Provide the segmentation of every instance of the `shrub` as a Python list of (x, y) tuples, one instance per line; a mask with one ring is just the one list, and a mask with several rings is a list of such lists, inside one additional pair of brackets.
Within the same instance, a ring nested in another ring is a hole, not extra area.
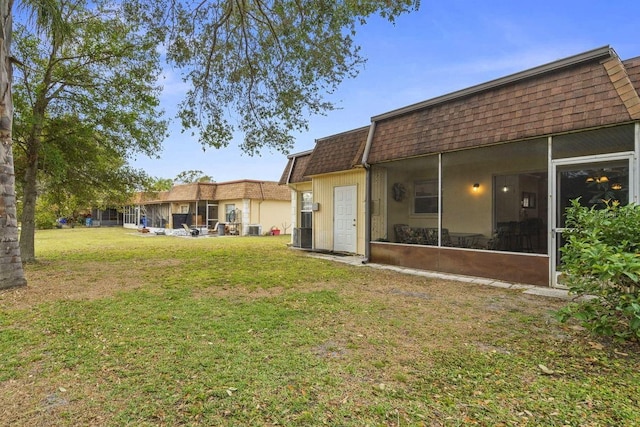
[(563, 235), (566, 239), (566, 244), (562, 249), (562, 267), (565, 282), (569, 288), (570, 293), (584, 297), (564, 308), (558, 313), (560, 320), (565, 321), (573, 317), (589, 330), (599, 335), (608, 336), (623, 340), (640, 340), (640, 292), (638, 284), (640, 276), (640, 205), (620, 206), (618, 202), (608, 203), (601, 209), (582, 207), (578, 200), (574, 200), (566, 213), (566, 224), (567, 230)]
[(57, 215), (51, 210), (44, 209), (40, 209), (36, 208), (35, 222), (36, 228), (41, 229), (52, 229), (56, 224)]

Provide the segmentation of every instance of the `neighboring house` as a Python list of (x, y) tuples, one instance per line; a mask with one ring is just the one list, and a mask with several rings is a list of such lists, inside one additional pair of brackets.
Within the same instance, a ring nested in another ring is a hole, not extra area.
[(289, 160), (279, 184), (287, 184), (292, 190), (292, 218), (293, 228), (292, 243), (294, 247), (311, 248), (318, 250), (364, 254), (366, 245), (365, 228), (366, 173), (362, 163), (362, 155), (368, 134), (369, 126), (317, 140), (314, 150), (289, 156)]
[(123, 226), (123, 214), (114, 208), (107, 208), (103, 209), (93, 208), (92, 207), (90, 221), (86, 224), (94, 226)]
[(220, 224), (225, 224), (225, 233), (241, 235), (256, 235), (265, 234), (275, 228), (285, 233), (290, 226), (290, 193), (287, 187), (271, 181), (239, 180), (219, 183), (193, 183), (174, 186), (171, 190), (154, 193), (138, 193), (133, 204), (124, 209), (124, 226), (131, 228), (145, 227), (151, 229), (182, 229), (183, 224), (203, 230), (211, 230), (217, 232)]
[[(638, 203), (640, 191), (640, 57), (621, 61), (613, 49), (607, 46), (373, 117), (367, 133), (361, 164), (366, 171), (365, 226), (365, 256), (373, 262), (545, 286), (561, 286), (561, 252), (565, 210), (570, 200), (580, 197), (583, 205), (599, 207), (606, 200)], [(305, 171), (313, 189), (312, 204), (318, 201), (316, 194), (331, 191), (320, 168), (312, 174)], [(319, 223), (313, 215), (313, 234), (318, 237), (333, 232), (326, 220)], [(322, 239), (314, 238), (314, 249), (328, 249), (318, 245)], [(342, 167), (345, 173), (353, 172), (353, 164)], [(308, 156), (311, 163), (320, 144)], [(288, 168), (296, 157), (290, 156)], [(353, 162), (350, 151), (345, 157)], [(288, 182), (293, 189), (297, 183)]]

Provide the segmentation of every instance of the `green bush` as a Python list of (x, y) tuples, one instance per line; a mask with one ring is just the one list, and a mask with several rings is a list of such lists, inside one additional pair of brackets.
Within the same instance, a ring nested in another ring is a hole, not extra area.
[(604, 209), (589, 208), (581, 206), (578, 200), (574, 200), (566, 213), (566, 224), (567, 230), (563, 235), (566, 239), (566, 245), (561, 249), (563, 278), (571, 293), (585, 298), (570, 304), (559, 312), (560, 320), (565, 321), (573, 317), (594, 333), (623, 340), (640, 340), (640, 294), (638, 283), (640, 276), (640, 205), (621, 206), (616, 202), (606, 203)]
[(56, 224), (57, 215), (51, 210), (39, 208), (36, 208), (35, 223), (37, 229), (52, 229)]

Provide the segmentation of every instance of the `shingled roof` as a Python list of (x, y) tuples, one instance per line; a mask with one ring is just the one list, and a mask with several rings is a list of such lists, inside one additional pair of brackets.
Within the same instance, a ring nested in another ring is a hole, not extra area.
[(311, 155), (305, 170), (305, 176), (310, 176), (335, 172), (346, 171), (361, 166), (363, 153), (370, 127), (368, 126), (316, 140), (315, 147)]
[(628, 76), (636, 90), (640, 92), (640, 57), (635, 57), (637, 58), (633, 58), (623, 61), (622, 63), (627, 72)]
[(299, 183), (311, 181), (311, 179), (305, 176), (305, 171), (311, 156), (312, 150), (310, 150), (305, 152), (289, 155), (287, 165), (284, 170), (279, 182), (282, 185)]
[(476, 86), (386, 113), (372, 118), (376, 125), (369, 156), (365, 161), (373, 163), (518, 140), (640, 120), (640, 59), (636, 58), (622, 62), (609, 46), (597, 49)]
[(275, 200), (286, 201), (290, 200), (290, 192), (288, 188), (273, 181), (240, 180), (220, 183), (193, 183), (177, 185), (173, 187), (168, 191), (164, 191), (156, 193), (137, 193), (134, 199), (136, 204), (147, 204), (177, 202), (185, 202), (205, 200), (213, 201), (224, 200), (249, 199), (266, 200)]
[(276, 182), (268, 181), (240, 180), (242, 181), (236, 181), (221, 183), (217, 185), (215, 200), (249, 199), (268, 200), (281, 200), (286, 201), (290, 200), (290, 190), (285, 186), (280, 185)]

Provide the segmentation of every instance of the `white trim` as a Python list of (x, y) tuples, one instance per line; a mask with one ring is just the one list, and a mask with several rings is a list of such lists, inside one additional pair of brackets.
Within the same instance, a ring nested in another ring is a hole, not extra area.
[(556, 265), (558, 260), (557, 245), (558, 234), (562, 232), (557, 223), (558, 214), (557, 210), (558, 206), (557, 170), (558, 166), (563, 166), (580, 165), (603, 162), (627, 160), (629, 169), (629, 199), (636, 197), (638, 186), (635, 180), (637, 173), (636, 167), (637, 161), (637, 155), (633, 152), (622, 152), (618, 153), (612, 153), (560, 159), (552, 160), (550, 166), (552, 184), (550, 187), (550, 194), (552, 195), (548, 209), (551, 222), (549, 222), (550, 226), (551, 236), (549, 249), (550, 263), (550, 286), (554, 288), (564, 288), (557, 283), (557, 276)]
[[(634, 165), (635, 165), (634, 172), (630, 177), (633, 176), (633, 183), (637, 184), (636, 189), (633, 194), (633, 203), (637, 204), (640, 203), (640, 122), (635, 122), (635, 130), (634, 134), (635, 140)], [(631, 192), (630, 194), (630, 203), (631, 201)]]
[(557, 165), (563, 165), (584, 164), (600, 162), (612, 160), (613, 161), (618, 160), (622, 160), (627, 159), (634, 156), (634, 151), (626, 151), (624, 152), (608, 153), (604, 154), (583, 156), (567, 158), (553, 160), (551, 161)]
[[(243, 199), (243, 209), (241, 213), (242, 229), (239, 233), (239, 235), (244, 236), (249, 234), (248, 230), (249, 230), (250, 221), (251, 213), (251, 199)], [(259, 223), (260, 221), (256, 222)], [(237, 217), (236, 220), (237, 222)]]
[(547, 162), (548, 177), (547, 181), (548, 185), (547, 198), (548, 196), (547, 211), (547, 245), (548, 243), (547, 254), (549, 257), (549, 286), (554, 287), (556, 282), (555, 254), (556, 234), (553, 225), (555, 214), (553, 207), (555, 206), (555, 196), (556, 180), (553, 165), (552, 149), (553, 141), (553, 136), (548, 136), (547, 141), (548, 146), (547, 148), (548, 164)]
[(442, 247), (442, 186), (443, 166), (442, 161), (443, 153), (439, 153), (438, 156), (438, 247)]

